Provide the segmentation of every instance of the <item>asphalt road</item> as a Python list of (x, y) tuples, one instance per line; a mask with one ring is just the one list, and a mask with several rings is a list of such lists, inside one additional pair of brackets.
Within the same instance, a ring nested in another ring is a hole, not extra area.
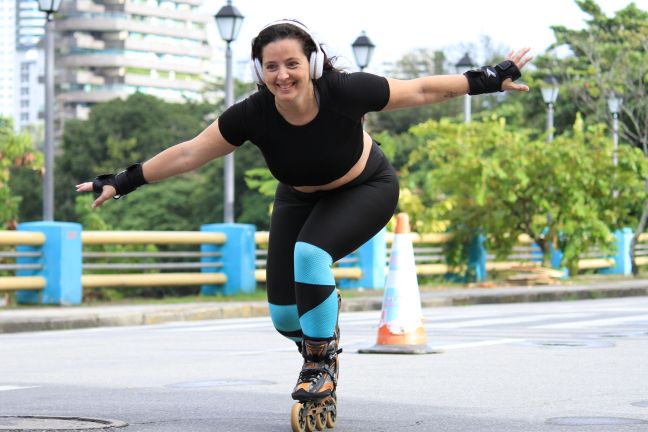
[[(414, 356), (357, 354), (357, 349), (374, 345), (380, 312), (344, 313), (341, 318), (342, 348), (337, 431), (497, 431), (552, 432), (573, 431), (577, 432), (648, 431), (648, 297), (545, 303), (506, 304), (424, 309), (430, 346), (443, 349), (444, 353)], [(62, 416), (116, 419), (129, 424), (115, 431), (289, 431), (290, 394), (302, 362), (293, 344), (275, 333), (267, 317), (127, 327), (7, 334), (0, 334), (0, 416)], [(0, 418), (0, 430), (7, 430), (11, 420)]]

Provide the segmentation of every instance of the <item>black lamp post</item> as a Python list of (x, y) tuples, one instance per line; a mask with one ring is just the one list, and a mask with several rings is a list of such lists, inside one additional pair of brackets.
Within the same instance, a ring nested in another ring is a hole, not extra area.
[(361, 72), (367, 67), (370, 62), (375, 46), (363, 30), (360, 35), (355, 40), (352, 44), (353, 53), (356, 62)]
[[(457, 62), (455, 66), (458, 74), (462, 74), (466, 72), (474, 67), (474, 62), (467, 51), (462, 58)], [(469, 123), (471, 120), (471, 104), (470, 95), (466, 94), (464, 97), (464, 123)]]
[(45, 54), (45, 139), (44, 147), (45, 165), (45, 173), (43, 177), (43, 221), (51, 221), (54, 219), (54, 128), (53, 115), (54, 111), (54, 31), (52, 15), (57, 12), (60, 6), (61, 0), (39, 0), (39, 10), (46, 13)]
[(557, 79), (553, 76), (549, 76), (545, 78), (544, 83), (541, 88), (542, 97), (547, 106), (547, 121), (546, 125), (547, 133), (547, 142), (549, 143), (553, 141), (554, 133), (554, 105), (557, 99), (559, 91), (559, 85)]
[[(216, 23), (221, 37), (226, 43), (226, 70), (225, 93), (225, 102), (226, 108), (233, 104), (233, 90), (232, 57), (231, 42), (235, 40), (241, 28), (244, 17), (237, 8), (232, 5), (230, 0), (228, 0), (226, 5), (221, 8), (215, 16)], [(224, 223), (234, 223), (234, 155), (231, 153), (225, 156), (224, 167)]]

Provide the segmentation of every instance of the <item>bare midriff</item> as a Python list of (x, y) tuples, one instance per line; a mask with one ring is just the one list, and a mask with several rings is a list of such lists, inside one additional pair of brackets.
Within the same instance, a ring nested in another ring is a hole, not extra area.
[(335, 189), (344, 185), (350, 182), (359, 176), (363, 171), (366, 165), (372, 146), (372, 140), (367, 132), (363, 132), (363, 151), (358, 161), (341, 177), (324, 185), (310, 186), (293, 186), (294, 189), (300, 192), (309, 193), (319, 191), (323, 191)]

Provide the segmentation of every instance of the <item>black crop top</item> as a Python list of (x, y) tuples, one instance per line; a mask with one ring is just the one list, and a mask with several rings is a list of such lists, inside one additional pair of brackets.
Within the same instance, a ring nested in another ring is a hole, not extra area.
[(313, 186), (327, 184), (343, 176), (360, 158), (363, 148), (363, 137), (362, 118), (367, 112), (382, 110), (389, 100), (389, 85), (384, 77), (362, 72), (351, 73), (329, 72), (315, 82), (319, 97), (319, 112), (311, 122), (300, 126), (291, 125), (277, 111), (274, 101), (274, 95), (265, 88), (227, 109), (219, 118), (219, 129), (224, 138), (232, 145), (240, 146), (248, 139), (260, 149), (272, 174), (281, 182), (293, 186)]

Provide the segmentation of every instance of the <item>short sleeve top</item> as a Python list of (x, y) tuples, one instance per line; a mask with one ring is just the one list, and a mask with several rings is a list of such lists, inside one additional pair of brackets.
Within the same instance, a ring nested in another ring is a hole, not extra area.
[(239, 146), (249, 140), (260, 149), (273, 176), (283, 183), (294, 186), (313, 186), (327, 184), (343, 176), (361, 157), (363, 146), (363, 117), (366, 113), (383, 109), (389, 100), (389, 85), (384, 77), (362, 72), (350, 73), (331, 71), (324, 74), (315, 84), (319, 99), (319, 111), (315, 118), (307, 124), (298, 126), (288, 123), (275, 108), (274, 95), (265, 88), (227, 109), (218, 119), (220, 132), (231, 145)]

